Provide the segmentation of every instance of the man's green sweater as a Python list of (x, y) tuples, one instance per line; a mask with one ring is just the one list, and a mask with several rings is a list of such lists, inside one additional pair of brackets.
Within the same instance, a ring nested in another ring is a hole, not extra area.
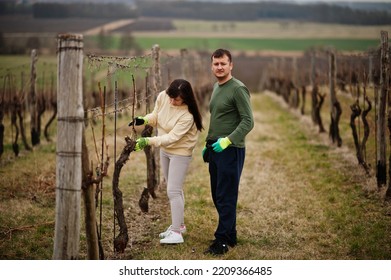
[(209, 131), (208, 130), (207, 140), (216, 140), (221, 137), (228, 137), (232, 143), (232, 146), (241, 148), (245, 148), (245, 136), (251, 131), (254, 126), (253, 116), (250, 101), (250, 95), (249, 91), (243, 83), (235, 78), (232, 78), (224, 84), (215, 83), (209, 105), (210, 113), (211, 113)]

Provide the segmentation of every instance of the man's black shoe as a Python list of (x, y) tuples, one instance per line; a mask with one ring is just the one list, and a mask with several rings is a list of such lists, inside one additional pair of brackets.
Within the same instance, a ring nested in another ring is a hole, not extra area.
[(213, 242), (209, 247), (204, 253), (206, 254), (221, 255), (222, 255), (228, 252), (228, 245), (220, 240), (217, 239), (213, 241)]
[[(228, 241), (225, 243), (229, 245), (229, 247), (233, 247), (232, 248), (236, 246), (237, 244), (237, 240), (232, 241), (232, 240), (230, 241)], [(215, 240), (210, 240), (211, 244), (215, 243), (217, 240), (218, 239), (213, 239)]]

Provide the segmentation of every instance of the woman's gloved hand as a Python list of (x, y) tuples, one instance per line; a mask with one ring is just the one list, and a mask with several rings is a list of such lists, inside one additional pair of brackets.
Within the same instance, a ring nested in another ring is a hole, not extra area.
[(128, 126), (133, 126), (133, 122), (135, 125), (135, 126), (139, 126), (141, 125), (148, 124), (148, 119), (145, 119), (147, 118), (140, 116), (138, 116), (134, 118), (133, 121), (128, 124)]
[(144, 149), (148, 144), (149, 140), (148, 138), (140, 138), (136, 140), (136, 144), (134, 150), (135, 151), (140, 151)]

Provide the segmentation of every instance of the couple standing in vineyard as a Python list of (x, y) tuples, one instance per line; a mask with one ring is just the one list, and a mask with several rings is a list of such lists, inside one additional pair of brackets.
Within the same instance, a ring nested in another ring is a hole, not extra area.
[[(218, 49), (211, 56), (211, 69), (217, 80), (214, 86), (209, 105), (209, 109), (211, 114), (209, 128), (202, 154), (204, 161), (209, 163), (209, 169), (212, 198), (219, 217), (217, 228), (214, 234), (215, 239), (205, 252), (215, 255), (225, 254), (228, 250), (228, 246), (234, 247), (237, 243), (236, 212), (240, 178), (245, 158), (245, 137), (252, 129), (254, 124), (250, 100), (250, 94), (247, 88), (243, 83), (232, 76), (233, 63), (231, 54), (228, 50)], [(191, 85), (187, 80), (177, 79), (172, 82), (167, 90), (163, 91), (158, 95), (153, 112), (143, 117), (137, 117), (128, 125), (143, 125), (147, 124), (157, 127), (159, 136), (139, 138), (134, 149), (139, 151), (150, 145), (160, 148), (160, 157), (163, 174), (167, 183), (167, 192), (170, 203), (172, 223), (165, 231), (159, 234), (161, 244), (178, 244), (184, 242), (183, 235), (186, 231), (184, 220), (184, 200), (183, 185), (188, 167), (192, 157), (192, 153), (198, 138), (198, 132), (203, 129), (202, 120)]]

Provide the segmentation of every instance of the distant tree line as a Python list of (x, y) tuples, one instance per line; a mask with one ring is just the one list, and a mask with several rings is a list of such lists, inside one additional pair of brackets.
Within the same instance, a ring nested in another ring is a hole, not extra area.
[(37, 3), (32, 6), (33, 8), (33, 13), (34, 17), (39, 18), (70, 18), (74, 17), (87, 18), (134, 18), (138, 16), (137, 10), (128, 5), (120, 3), (92, 4), (94, 3), (74, 3), (70, 4), (54, 3)]
[(0, 2), (0, 15), (4, 15), (21, 14), (31, 14), (31, 7), (30, 5), (22, 4), (17, 4), (16, 1), (9, 0), (5, 0)]
[(226, 3), (226, 4), (211, 2), (190, 2), (178, 1), (160, 2), (157, 10), (156, 3), (138, 0), (137, 3), (140, 15), (154, 17), (165, 17), (191, 19), (218, 20), (249, 21), (264, 19), (279, 19), (309, 21), (313, 22), (351, 24), (364, 25), (382, 25), (391, 23), (391, 15), (388, 11), (369, 10), (360, 10), (328, 4), (310, 4), (302, 5), (291, 3), (265, 2), (253, 3)]
[(136, 5), (129, 5), (125, 3), (87, 3), (58, 3), (36, 3), (32, 5), (26, 4), (22, 1), (20, 4), (16, 1), (6, 0), (0, 2), (0, 15), (9, 14), (24, 14), (28, 13), (32, 14), (37, 18), (70, 18), (74, 17), (105, 18), (135, 18), (140, 16), (149, 17), (194, 19), (209, 20), (250, 21), (265, 19), (295, 20), (325, 23), (355, 24), (358, 25), (384, 25), (391, 24), (391, 13), (385, 9), (383, 10), (377, 10), (353, 9), (348, 7), (323, 3), (302, 4), (275, 2), (241, 3), (192, 2), (184, 1), (165, 1), (161, 2), (137, 0)]
[(0, 2), (0, 15), (27, 14), (31, 14), (36, 18), (114, 18), (134, 18), (138, 17), (138, 10), (132, 6), (128, 5), (125, 3), (55, 3), (36, 3), (31, 5), (24, 3), (17, 3), (17, 1), (8, 0)]

